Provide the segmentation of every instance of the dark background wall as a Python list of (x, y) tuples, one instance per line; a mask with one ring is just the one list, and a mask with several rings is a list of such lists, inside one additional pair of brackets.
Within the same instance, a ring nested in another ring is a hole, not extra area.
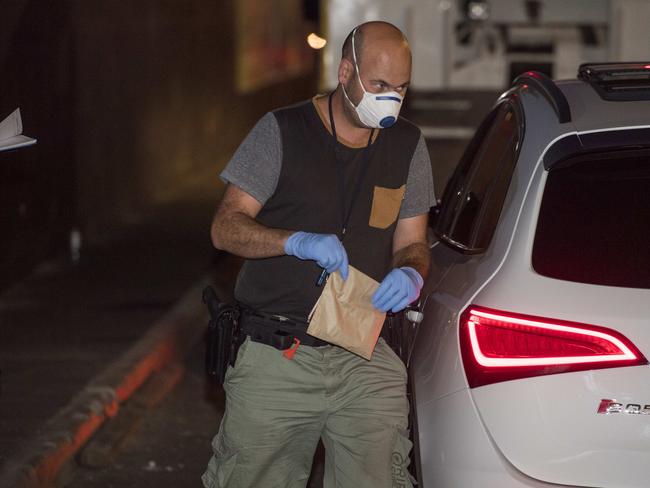
[(316, 89), (317, 62), (313, 72), (242, 95), (235, 88), (235, 0), (140, 0), (134, 3), (115, 0), (61, 0), (53, 3), (36, 0), (12, 0), (4, 3), (0, 24), (0, 118), (20, 106), (26, 134), (39, 140), (36, 146), (0, 154), (0, 215), (3, 223), (0, 244), (0, 288), (26, 272), (36, 263), (65, 249), (70, 228), (80, 228), (86, 242), (100, 240), (161, 202), (183, 197), (185, 189), (201, 178), (216, 180), (218, 172), (247, 131), (263, 113), (275, 107), (312, 96)]
[(52, 254), (64, 239), (71, 223), (75, 200), (74, 119), (74, 99), (73, 54), (74, 32), (69, 22), (69, 4), (62, 2), (43, 2), (23, 0), (2, 1), (0, 20), (0, 118), (4, 118), (16, 108), (20, 106), (26, 134), (38, 138), (38, 144), (32, 147), (0, 154), (0, 287), (26, 272), (37, 262)]

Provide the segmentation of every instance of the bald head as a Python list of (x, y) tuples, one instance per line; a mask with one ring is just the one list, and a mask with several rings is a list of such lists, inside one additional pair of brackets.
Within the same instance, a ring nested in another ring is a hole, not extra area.
[[(343, 55), (339, 64), (338, 75), (339, 86), (337, 90), (343, 102), (342, 107), (349, 121), (356, 127), (379, 127), (376, 121), (369, 122), (360, 118), (357, 108), (367, 93), (372, 94), (388, 93), (392, 95), (387, 100), (401, 100), (405, 95), (411, 79), (411, 54), (408, 42), (403, 33), (393, 25), (386, 22), (374, 21), (359, 25), (347, 38), (343, 47)], [(397, 117), (394, 113), (393, 120)]]
[(354, 62), (353, 49), (353, 33), (354, 35), (354, 50), (356, 54), (357, 65), (361, 65), (366, 56), (367, 52), (366, 47), (371, 46), (373, 51), (387, 51), (391, 53), (397, 53), (408, 57), (410, 62), (410, 50), (407, 38), (396, 26), (387, 22), (379, 21), (371, 21), (359, 25), (349, 33), (344, 42), (342, 49), (342, 57)]

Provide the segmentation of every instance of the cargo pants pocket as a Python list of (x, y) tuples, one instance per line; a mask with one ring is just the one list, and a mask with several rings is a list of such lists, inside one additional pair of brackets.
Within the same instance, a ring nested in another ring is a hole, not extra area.
[(409, 472), (408, 469), (410, 463), (410, 459), (409, 455), (412, 447), (412, 443), (409, 439), (408, 430), (396, 426), (393, 450), (391, 456), (391, 465), (390, 465), (392, 488), (412, 488), (416, 482)]
[(225, 441), (223, 433), (219, 432), (213, 441), (213, 446), (214, 454), (209, 462), (206, 470), (202, 477), (203, 484), (205, 488), (224, 488), (229, 485), (234, 486), (233, 476), (237, 462), (239, 451), (235, 449), (230, 448)]

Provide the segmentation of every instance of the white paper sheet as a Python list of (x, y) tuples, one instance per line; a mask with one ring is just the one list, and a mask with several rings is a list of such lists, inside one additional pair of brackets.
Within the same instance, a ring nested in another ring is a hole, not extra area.
[(22, 135), (23, 126), (19, 107), (0, 123), (0, 152), (31, 145), (36, 143), (36, 139), (35, 139)]

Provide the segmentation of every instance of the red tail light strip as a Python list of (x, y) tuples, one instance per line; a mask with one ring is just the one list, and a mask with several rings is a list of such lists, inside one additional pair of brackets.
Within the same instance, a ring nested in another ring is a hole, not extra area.
[[(588, 329), (542, 322), (471, 309), (468, 324), (473, 353), (478, 363), (488, 367), (527, 366), (540, 366), (579, 363), (634, 360), (638, 359), (637, 355), (630, 350), (622, 341), (610, 334)], [(523, 325), (541, 331), (554, 331), (601, 339), (616, 347), (618, 354), (594, 354), (578, 356), (515, 357), (487, 357), (481, 350), (476, 330), (476, 325), (481, 323), (481, 318), (489, 319), (504, 324), (514, 324)]]
[(647, 360), (629, 339), (616, 331), (598, 326), (531, 316), (489, 309), (477, 306), (470, 306), (460, 316), (460, 342), (463, 361), (469, 385), (475, 387), (497, 382), (528, 377), (575, 371), (647, 364)]

